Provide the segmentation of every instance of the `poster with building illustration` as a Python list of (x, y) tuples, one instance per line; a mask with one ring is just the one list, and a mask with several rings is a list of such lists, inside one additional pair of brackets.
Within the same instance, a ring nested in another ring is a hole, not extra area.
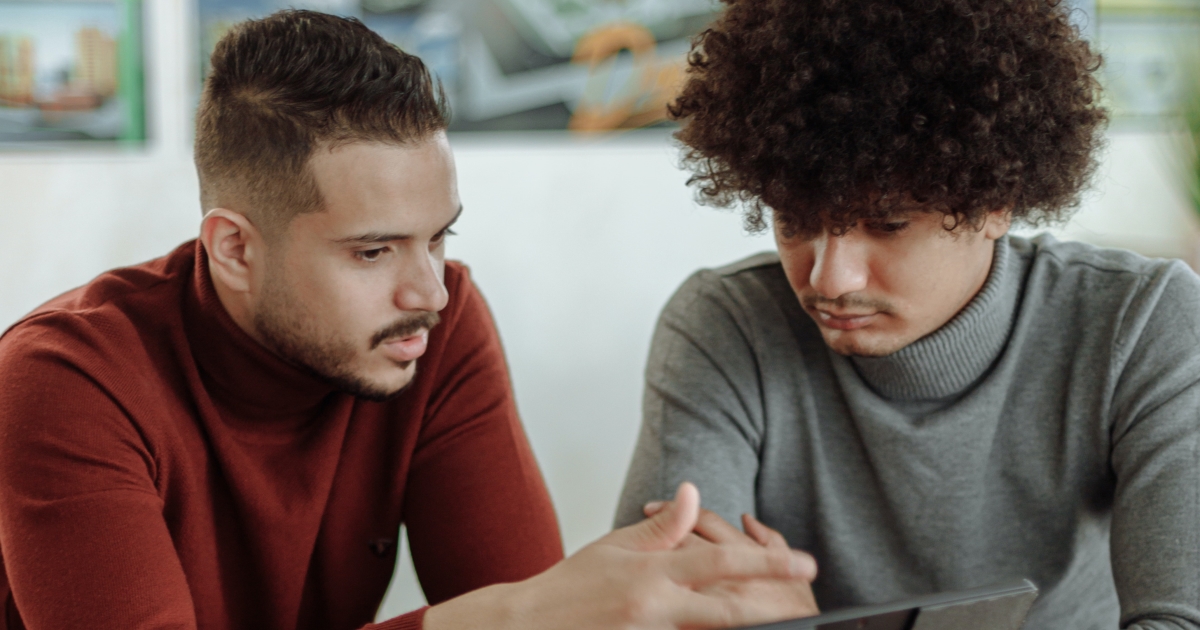
[(570, 130), (585, 132), (638, 128), (665, 124), (666, 106), (680, 87), (691, 37), (710, 23), (721, 7), (719, 0), (198, 0), (202, 77), (207, 73), (207, 60), (215, 43), (233, 23), (285, 8), (305, 8), (358, 18), (389, 41), (422, 58), (444, 84), (454, 113), (451, 131)]
[(79, 143), (114, 142), (140, 143), (145, 137), (143, 81), (141, 54), (141, 6), (139, 0), (26, 0), (20, 1), (0, 0), (0, 148), (25, 148), (33, 146), (75, 146)]

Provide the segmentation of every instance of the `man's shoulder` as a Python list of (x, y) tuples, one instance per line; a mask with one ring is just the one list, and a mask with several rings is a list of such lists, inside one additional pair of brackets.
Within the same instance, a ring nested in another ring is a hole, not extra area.
[(1069, 327), (1111, 339), (1118, 346), (1130, 351), (1136, 345), (1170, 346), (1180, 339), (1188, 339), (1189, 348), (1200, 341), (1200, 277), (1180, 260), (1151, 258), (1129, 251), (1074, 242), (1059, 242), (1046, 234), (1032, 239), (1011, 238), (1013, 250), (1027, 259), (1029, 277), (1026, 281), (1025, 302), (1041, 313), (1051, 313), (1059, 321), (1072, 321)]
[(676, 291), (664, 308), (662, 321), (706, 331), (729, 330), (731, 326), (744, 331), (772, 331), (769, 336), (788, 328), (788, 322), (800, 315), (798, 303), (785, 275), (778, 254), (774, 252), (761, 252), (722, 266), (700, 269), (692, 274)]
[(44, 303), (11, 325), (0, 337), (0, 355), (17, 356), (50, 351), (57, 355), (93, 355), (98, 358), (113, 350), (130, 351), (130, 344), (137, 344), (154, 335), (155, 329), (167, 326), (181, 317), (183, 291), (191, 279), (195, 253), (195, 241), (180, 246), (166, 256), (133, 266), (114, 269), (101, 274), (86, 284), (66, 292)]
[(482, 294), (472, 278), (470, 268), (461, 261), (446, 260), (444, 268), (443, 283), (449, 296), (446, 305), (439, 313), (439, 323), (429, 332), (429, 345), (421, 360), (426, 369), (418, 370), (418, 378), (431, 377), (438, 371), (430, 366), (440, 363), (444, 356), (476, 351), (483, 344), (488, 344), (496, 335), (490, 310)]
[(1152, 276), (1160, 274), (1174, 265), (1183, 265), (1179, 261), (1159, 258), (1151, 258), (1125, 249), (1106, 247), (1075, 241), (1060, 241), (1049, 234), (1040, 234), (1032, 237), (1009, 236), (1010, 248), (1020, 256), (1052, 266), (1059, 270), (1090, 274), (1110, 275), (1114, 274)]
[(446, 260), (443, 281), (449, 297), (447, 305), (440, 313), (442, 324), (434, 329), (448, 330), (461, 325), (475, 325), (481, 314), (487, 314), (487, 307), (482, 295), (471, 275), (470, 267), (461, 261)]
[(712, 273), (723, 278), (735, 278), (782, 273), (782, 266), (778, 253), (773, 251), (763, 251), (723, 266), (712, 269)]
[(1032, 238), (1010, 237), (1010, 246), (1017, 255), (1025, 258), (1033, 276), (1042, 282), (1046, 290), (1076, 301), (1103, 303), (1118, 303), (1126, 308), (1151, 309), (1161, 300), (1193, 302), (1200, 299), (1200, 277), (1180, 260), (1147, 257), (1131, 251), (1076, 242), (1059, 241), (1049, 235), (1043, 234)]
[(469, 266), (462, 261), (452, 260), (447, 260), (445, 263), (444, 282), (451, 295), (451, 299), (461, 299), (465, 292), (476, 291), (471, 275)]
[(778, 254), (771, 251), (764, 251), (721, 266), (699, 269), (688, 278), (680, 288), (679, 294), (709, 294), (716, 293), (735, 296), (739, 300), (755, 300), (755, 293), (760, 298), (786, 287), (787, 282)]

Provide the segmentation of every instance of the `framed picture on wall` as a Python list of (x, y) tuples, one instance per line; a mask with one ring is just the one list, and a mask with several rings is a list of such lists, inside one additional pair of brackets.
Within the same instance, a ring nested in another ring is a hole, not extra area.
[(1157, 122), (1179, 115), (1184, 90), (1190, 80), (1188, 74), (1200, 72), (1200, 0), (1099, 0), (1099, 48), (1105, 59), (1103, 69), (1105, 96), (1115, 119), (1120, 122)]
[[(666, 125), (666, 107), (682, 84), (691, 37), (704, 29), (718, 15), (722, 5), (718, 0), (198, 0), (201, 77), (206, 76), (208, 58), (216, 42), (235, 23), (286, 8), (304, 8), (358, 18), (389, 41), (422, 58), (445, 85), (454, 115), (451, 131), (499, 131), (552, 130), (601, 131)], [(1074, 19), (1088, 39), (1097, 34), (1097, 0), (1068, 0)], [(1115, 1), (1200, 2), (1196, 0), (1110, 0)]]
[(291, 6), (355, 17), (397, 46), (422, 58), (444, 84), (454, 112), (451, 132), (547, 130), (602, 131), (664, 125), (667, 105), (681, 85), (690, 38), (713, 20), (722, 5), (716, 0), (311, 0), (301, 3), (284, 0), (198, 0), (202, 75), (207, 75), (207, 60), (217, 40), (232, 24)]
[(142, 7), (140, 0), (0, 0), (0, 147), (8, 149), (104, 143), (142, 143), (146, 138), (144, 80), (141, 50)]

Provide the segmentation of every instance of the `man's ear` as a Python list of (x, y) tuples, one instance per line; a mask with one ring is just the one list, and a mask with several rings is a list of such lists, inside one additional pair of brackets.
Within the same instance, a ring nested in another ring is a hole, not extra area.
[(988, 216), (985, 223), (983, 233), (986, 238), (990, 240), (995, 240), (1004, 236), (1010, 229), (1012, 222), (1012, 212), (1007, 208), (991, 211)]
[(214, 281), (235, 292), (248, 293), (253, 287), (253, 268), (261, 262), (263, 242), (257, 228), (242, 214), (223, 208), (214, 208), (205, 215), (201, 227), (200, 238), (207, 252), (210, 272)]

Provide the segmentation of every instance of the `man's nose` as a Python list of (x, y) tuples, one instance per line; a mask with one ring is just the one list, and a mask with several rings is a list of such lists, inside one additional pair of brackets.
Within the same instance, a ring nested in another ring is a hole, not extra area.
[(868, 285), (869, 268), (866, 249), (853, 231), (839, 236), (825, 232), (814, 241), (814, 262), (810, 276), (810, 285), (820, 296), (830, 299), (836, 299), (844, 295), (864, 290)]
[(419, 251), (413, 253), (411, 262), (404, 267), (394, 298), (397, 307), (404, 311), (422, 311), (439, 312), (447, 305), (449, 296), (443, 280), (443, 261), (432, 253)]

